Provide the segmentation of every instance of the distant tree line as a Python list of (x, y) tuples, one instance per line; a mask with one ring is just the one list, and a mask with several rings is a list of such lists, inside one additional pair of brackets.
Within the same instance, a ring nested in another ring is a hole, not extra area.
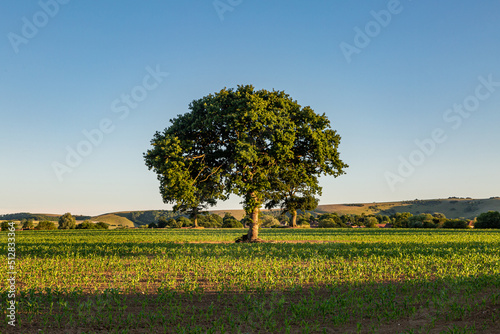
[[(13, 214), (8, 214), (0, 215), (0, 220), (25, 221), (23, 220), (45, 221), (49, 221), (58, 222), (58, 221), (61, 216), (53, 215), (36, 214), (28, 213), (11, 213)], [(87, 220), (91, 218), (91, 216), (79, 215), (75, 215), (74, 217), (78, 220)]]
[(58, 229), (108, 229), (109, 225), (103, 222), (100, 222), (94, 223), (89, 220), (86, 220), (79, 224), (76, 224), (76, 220), (74, 216), (73, 216), (69, 213), (65, 213), (64, 215), (59, 218), (58, 225), (59, 223)]
[[(248, 216), (246, 216), (240, 220), (236, 219), (233, 215), (227, 212), (225, 213), (224, 218), (216, 214), (204, 212), (197, 216), (197, 223), (198, 227), (209, 228), (247, 228), (252, 219)], [(176, 216), (178, 217), (168, 219), (162, 218), (155, 222), (148, 225), (149, 228), (172, 228), (195, 227), (193, 220), (184, 216)], [(260, 226), (267, 228), (283, 227), (289, 222), (289, 218), (285, 216), (279, 215), (279, 212), (270, 212), (267, 214), (259, 214), (259, 218)]]
[[(500, 228), (500, 212), (491, 211), (479, 215), (471, 226), (471, 220), (463, 218), (455, 219), (447, 218), (444, 214), (440, 213), (429, 214), (427, 213), (414, 215), (408, 212), (398, 213), (390, 215), (383, 215), (349, 214), (339, 215), (336, 213), (327, 213), (318, 215), (310, 212), (300, 212), (296, 218), (297, 227), (339, 228), (352, 228), (356, 227), (375, 228), (382, 226), (397, 228), (439, 228), (462, 229), (470, 228), (473, 226), (476, 228)], [(206, 214), (198, 216), (199, 226), (210, 228), (236, 228), (247, 227), (251, 217), (246, 216), (240, 221), (227, 212), (224, 217), (213, 214)], [(277, 211), (264, 214), (259, 214), (259, 223), (261, 227), (270, 228), (274, 228), (292, 226), (292, 218), (290, 214), (283, 214)], [(178, 218), (162, 219), (149, 225), (150, 228), (170, 228), (193, 227), (192, 220), (183, 216), (176, 217)]]
[[(86, 220), (79, 224), (76, 223), (76, 218), (70, 213), (66, 213), (59, 217), (57, 222), (58, 226), (56, 227), (55, 221), (45, 220), (40, 220), (38, 224), (35, 226), (33, 218), (26, 218), (21, 221), (20, 226), (23, 229), (44, 230), (67, 229), (109, 229), (109, 225), (103, 222), (94, 223), (89, 220)], [(3, 231), (4, 221), (1, 226)]]
[[(210, 228), (242, 228), (244, 227), (242, 223), (229, 213), (226, 213), (224, 217), (220, 217), (219, 215), (215, 214), (204, 213), (197, 216), (197, 224), (199, 227)], [(193, 220), (184, 216), (176, 216), (178, 217), (168, 219), (164, 217), (160, 217), (157, 221), (149, 224), (148, 227), (151, 228), (174, 228), (191, 227), (195, 227)]]
[(391, 226), (397, 228), (446, 228), (461, 229), (474, 227), (475, 228), (500, 228), (500, 213), (496, 211), (490, 211), (485, 213), (480, 214), (475, 220), (471, 220), (463, 218), (455, 219), (448, 219), (443, 213), (436, 213), (432, 215), (427, 213), (415, 215), (407, 212), (391, 215)]
[(397, 213), (391, 215), (391, 227), (398, 228), (448, 228), (461, 229), (470, 228), (469, 224), (469, 220), (463, 218), (457, 219), (448, 219), (444, 214), (440, 213), (431, 214), (425, 213), (423, 214), (413, 215), (407, 212)]
[[(408, 212), (396, 213), (389, 215), (366, 215), (327, 213), (318, 215), (310, 212), (299, 212), (296, 216), (296, 226), (301, 227), (338, 228), (349, 228), (358, 227), (375, 228), (381, 225), (394, 228), (443, 228), (462, 229), (474, 227), (478, 229), (483, 228), (500, 228), (500, 211), (490, 211), (481, 214), (473, 221), (464, 218), (450, 219), (441, 213), (430, 214), (426, 213), (414, 215)], [(57, 228), (53, 221), (43, 220), (35, 226), (33, 219), (23, 219), (17, 228), (40, 230), (71, 229), (108, 229), (109, 225), (103, 222), (94, 223), (88, 220), (76, 225), (76, 219), (69, 212), (59, 217)], [(246, 228), (252, 220), (248, 215), (239, 220), (226, 211), (224, 218), (216, 214), (205, 212), (197, 216), (198, 227), (211, 228)], [(168, 216), (164, 216), (158, 211), (157, 220), (144, 226), (151, 228), (172, 228), (195, 227), (192, 219), (178, 214), (174, 216), (170, 210)], [(265, 214), (259, 212), (259, 226), (266, 228), (277, 228), (291, 226), (293, 218), (291, 214), (277, 211), (270, 211)], [(2, 221), (1, 230), (7, 230), (9, 221)], [(155, 211), (147, 211), (149, 215)]]
[[(296, 226), (304, 228), (313, 226), (324, 228), (345, 228), (357, 226), (376, 227), (377, 223), (390, 222), (389, 216), (379, 216), (375, 217), (362, 215), (345, 215), (339, 216), (335, 213), (328, 213), (319, 215), (315, 215), (310, 212), (304, 212), (300, 211), (296, 216)], [(224, 217), (214, 214), (205, 213), (198, 216), (198, 226), (206, 228), (243, 228), (248, 226), (252, 220), (251, 217), (247, 216), (240, 220), (237, 219), (229, 213), (225, 213)], [(278, 211), (269, 211), (264, 214), (259, 212), (259, 227), (269, 228), (293, 227), (293, 218), (292, 214), (286, 213), (281, 213)], [(148, 225), (149, 228), (171, 228), (194, 227), (193, 221), (185, 216), (177, 216), (179, 217), (167, 219), (161, 218), (157, 221)]]

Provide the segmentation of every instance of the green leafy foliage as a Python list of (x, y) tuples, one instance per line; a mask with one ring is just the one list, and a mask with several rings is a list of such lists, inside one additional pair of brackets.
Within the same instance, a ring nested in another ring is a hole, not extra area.
[(25, 229), (33, 229), (34, 227), (34, 223), (32, 219), (26, 219), (22, 221), (22, 228)]
[(230, 220), (223, 222), (222, 228), (243, 228), (243, 227), (242, 223), (235, 219), (234, 220)]
[(40, 221), (36, 227), (33, 229), (38, 230), (55, 230), (56, 228), (55, 223), (51, 221), (46, 220), (44, 221)]
[(199, 226), (207, 228), (218, 228), (222, 227), (223, 222), (223, 218), (215, 214), (206, 214), (199, 216), (198, 221)]
[(327, 214), (323, 214), (318, 217), (318, 227), (323, 228), (334, 228), (347, 227), (347, 226), (336, 213), (327, 213)]
[(109, 225), (103, 222), (92, 223), (91, 221), (87, 220), (86, 220), (81, 223), (77, 225), (76, 224), (76, 229), (109, 229)]
[(181, 227), (189, 227), (193, 226), (193, 224), (192, 220), (188, 218), (183, 216), (179, 216), (177, 219), (177, 220), (181, 225)]
[(411, 213), (407, 212), (402, 212), (404, 213), (397, 213), (393, 215), (394, 222), (393, 223), (393, 227), (398, 228), (405, 228), (409, 227), (409, 221), (408, 219), (413, 216)]
[(98, 222), (94, 225), (98, 228), (96, 229), (109, 229), (109, 224), (102, 222)]
[(219, 92), (194, 101), (189, 106), (190, 112), (171, 120), (172, 125), (161, 133), (157, 132), (151, 143), (153, 147), (144, 154), (147, 167), (156, 173), (160, 184), (160, 192), (165, 203), (175, 203), (174, 210), (189, 211), (196, 217), (201, 209), (215, 204), (217, 200), (225, 200), (231, 193), (242, 197), (244, 210), (251, 219), (248, 240), (258, 240), (258, 213), (264, 202), (269, 206), (281, 205), (286, 211), (316, 203), (311, 196), (321, 192), (317, 178), (322, 174), (336, 176), (341, 175), (347, 166), (340, 160), (338, 150), (340, 136), (332, 129), (325, 115), (318, 115), (309, 107), (302, 107), (282, 91), (255, 90), (253, 86), (247, 85), (232, 89), (224, 89)]
[(434, 217), (430, 214), (420, 214), (414, 216), (408, 217), (407, 222), (407, 227), (412, 228), (432, 228), (436, 227), (435, 223), (434, 222)]
[(1, 226), (1, 231), (7, 231), (9, 230), (11, 226), (8, 224), (11, 222), (7, 221), (3, 221), (2, 223), (1, 221), (0, 228)]
[(60, 217), (58, 222), (59, 224), (58, 228), (61, 229), (72, 229), (76, 228), (76, 219), (69, 213), (65, 213), (64, 215)]
[[(297, 189), (290, 185), (288, 192), (284, 194), (282, 193), (274, 194), (274, 197), (278, 200), (271, 200), (266, 205), (267, 208), (271, 208), (277, 205), (280, 205), (282, 213), (290, 213), (291, 217), (289, 221), (290, 226), (295, 227), (298, 225), (302, 225), (306, 223), (303, 219), (307, 220), (307, 224), (309, 224), (308, 218), (298, 217), (298, 211), (305, 212), (309, 210), (314, 210), (318, 206), (319, 200), (311, 195), (313, 193), (320, 193), (321, 189), (317, 184), (317, 180), (311, 181), (311, 188), (305, 191), (306, 185), (302, 183), (301, 186), (304, 193), (300, 196), (296, 194)], [(283, 183), (283, 187), (287, 184)], [(302, 219), (302, 222), (298, 221)]]
[(76, 225), (76, 229), (94, 229), (96, 228), (94, 223), (93, 223), (88, 220), (85, 221), (81, 223)]
[(475, 224), (474, 223), (474, 228), (500, 228), (500, 212), (496, 211), (489, 211), (479, 215)]
[(230, 214), (231, 213), (226, 212), (224, 218), (223, 216), (222, 228), (243, 228), (243, 227), (242, 223), (238, 221), (235, 217)]
[(169, 226), (169, 219), (168, 221), (165, 217), (161, 217), (156, 224), (157, 228), (167, 228), (165, 227)]
[(369, 216), (364, 218), (364, 226), (368, 228), (374, 228), (379, 227), (377, 226), (378, 222), (377, 218), (372, 216)]
[(261, 222), (262, 223), (260, 223), (262, 227), (277, 227), (281, 226), (281, 225), (278, 219), (270, 215), (262, 215), (260, 218)]
[(340, 217), (341, 221), (347, 226), (359, 226), (363, 224), (360, 222), (360, 218), (361, 216), (353, 214), (346, 214), (341, 216)]
[(178, 217), (178, 213), (172, 211), (166, 210), (149, 210), (147, 211), (136, 211), (124, 213), (116, 213), (116, 215), (124, 217), (131, 221), (135, 224), (140, 225), (147, 225), (152, 223), (156, 223), (162, 217), (166, 219)]
[(469, 228), (468, 223), (468, 221), (463, 219), (449, 219), (444, 222), (442, 227), (445, 228), (460, 229), (464, 229)]
[(182, 222), (179, 221), (173, 218), (170, 218), (167, 222), (167, 226), (173, 228), (181, 228), (182, 226)]
[[(311, 223), (315, 222), (314, 216), (309, 212), (305, 212), (305, 213), (298, 215), (297, 216), (297, 225), (305, 227), (310, 226)], [(293, 223), (289, 226), (292, 226), (293, 228)], [(293, 220), (293, 215), (292, 218)]]

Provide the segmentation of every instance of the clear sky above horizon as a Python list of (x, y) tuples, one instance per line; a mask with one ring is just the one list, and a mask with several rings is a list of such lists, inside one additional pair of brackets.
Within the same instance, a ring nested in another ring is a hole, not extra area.
[[(283, 90), (304, 106), (309, 105), (318, 113), (325, 113), (342, 138), (340, 149), (342, 160), (350, 166), (342, 177), (321, 177), (323, 189), (320, 204), (352, 203), (458, 197), (486, 198), (500, 195), (500, 1), (472, 1), (388, 0), (378, 1), (256, 1), (242, 0), (150, 1), (90, 1), (64, 0), (10, 1), (0, 3), (0, 114), (0, 214), (16, 212), (96, 214), (127, 210), (171, 209), (171, 205), (162, 203), (155, 174), (146, 168), (143, 157), (155, 132), (163, 130), (175, 116), (186, 112), (191, 101), (222, 89), (250, 83), (258, 89)], [(239, 199), (235, 197), (218, 205), (217, 209), (240, 209)]]

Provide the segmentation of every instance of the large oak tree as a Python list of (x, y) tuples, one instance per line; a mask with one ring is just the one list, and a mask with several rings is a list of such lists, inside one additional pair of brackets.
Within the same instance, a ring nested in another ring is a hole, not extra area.
[(157, 131), (151, 143), (153, 147), (144, 154), (146, 165), (156, 173), (160, 182), (160, 192), (165, 203), (175, 203), (177, 208), (196, 208), (215, 204), (217, 200), (226, 200), (231, 193), (242, 197), (245, 211), (252, 219), (248, 234), (248, 241), (258, 241), (259, 211), (263, 204), (270, 206), (286, 203), (294, 207), (291, 203), (307, 202), (314, 195), (321, 192), (317, 179), (322, 174), (336, 176), (344, 173), (343, 169), (347, 167), (340, 159), (338, 149), (341, 137), (332, 129), (326, 116), (317, 114), (309, 107), (302, 107), (282, 91), (255, 90), (253, 86), (248, 85), (230, 89), (225, 89), (192, 102), (189, 106), (190, 111), (171, 120), (172, 125), (161, 133)]

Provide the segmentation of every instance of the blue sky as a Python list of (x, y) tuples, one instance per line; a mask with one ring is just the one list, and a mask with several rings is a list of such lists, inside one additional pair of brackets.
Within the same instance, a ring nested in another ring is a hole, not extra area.
[[(246, 0), (146, 1), (90, 1), (66, 0), (10, 1), (0, 3), (0, 76), (0, 141), (1, 171), (0, 214), (21, 211), (54, 213), (95, 214), (125, 210), (171, 209), (161, 201), (155, 174), (146, 168), (143, 158), (153, 134), (169, 125), (169, 119), (186, 112), (191, 101), (224, 88), (250, 83), (257, 88), (284, 90), (300, 103), (328, 116), (334, 129), (342, 136), (340, 150), (342, 159), (350, 166), (340, 178), (323, 177), (320, 204), (327, 204), (441, 198), (456, 196), (483, 198), (500, 195), (500, 130), (500, 1), (404, 1), (250, 1)], [(240, 208), (239, 199), (235, 197), (218, 205), (220, 209)], [(80, 156), (68, 159), (73, 151)]]

